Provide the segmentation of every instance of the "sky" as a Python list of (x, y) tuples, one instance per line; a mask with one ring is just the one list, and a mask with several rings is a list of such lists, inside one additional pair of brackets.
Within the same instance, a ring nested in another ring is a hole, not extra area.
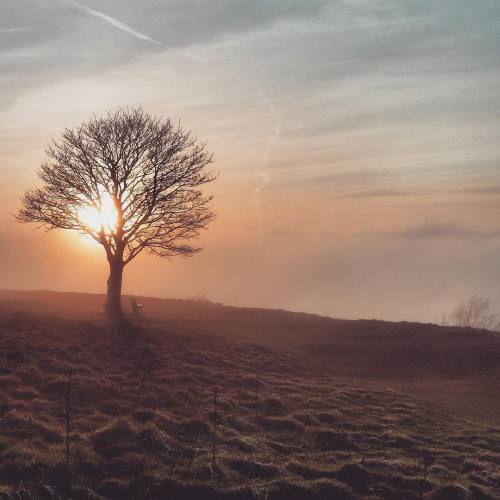
[(127, 106), (142, 106), (152, 114), (170, 117), (204, 141), (214, 156), (218, 180), (209, 187), (218, 217), (198, 242), (204, 250), (193, 258), (169, 260), (143, 254), (125, 269), (124, 293), (180, 298), (198, 296), (232, 305), (276, 307), (346, 318), (434, 321), (473, 293), (488, 297), (500, 308), (500, 4), (495, 0), (271, 0), (2, 0), (0, 12), (0, 288), (70, 290), (104, 293), (107, 270), (103, 250), (80, 236), (61, 231), (45, 232), (13, 220), (23, 191), (37, 185), (36, 170), (45, 157), (44, 148), (67, 127), (74, 127), (91, 116)]

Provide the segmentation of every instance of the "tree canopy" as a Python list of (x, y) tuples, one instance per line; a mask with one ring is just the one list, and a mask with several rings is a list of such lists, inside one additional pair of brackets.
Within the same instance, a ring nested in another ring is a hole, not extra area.
[[(199, 187), (214, 180), (215, 176), (204, 168), (213, 161), (203, 143), (198, 143), (195, 137), (170, 121), (152, 117), (139, 108), (122, 110), (99, 117), (93, 117), (75, 129), (65, 129), (60, 141), (52, 143), (46, 150), (48, 160), (41, 165), (39, 174), (44, 186), (25, 193), (22, 207), (17, 216), (21, 222), (36, 222), (49, 229), (71, 229), (87, 234), (103, 246), (109, 258), (122, 253), (125, 265), (145, 249), (160, 256), (189, 255), (198, 250), (188, 243), (214, 216), (209, 206), (212, 197), (204, 196)], [(88, 206), (100, 213), (110, 199), (116, 215), (113, 227), (90, 224), (82, 215)]]

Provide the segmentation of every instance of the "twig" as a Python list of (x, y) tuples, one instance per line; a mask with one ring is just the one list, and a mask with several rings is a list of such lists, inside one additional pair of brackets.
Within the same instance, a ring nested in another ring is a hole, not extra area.
[(66, 433), (66, 465), (69, 465), (70, 447), (70, 434), (71, 430), (70, 426), (71, 420), (71, 408), (70, 404), (71, 400), (71, 394), (72, 382), (73, 370), (71, 367), (68, 376), (66, 395), (65, 408)]
[(217, 403), (218, 389), (216, 385), (214, 389), (213, 403), (214, 407), (213, 414), (213, 428), (212, 445), (213, 443), (212, 452), (212, 480), (213, 478), (216, 465), (216, 460), (217, 428)]
[(255, 383), (255, 409), (254, 407), (255, 413), (255, 420), (259, 419), (258, 418), (258, 406), (259, 398), (258, 393), (259, 385), (257, 381)]
[(28, 422), (28, 441), (30, 460), (30, 465), (34, 464), (33, 463), (33, 448), (32, 444), (33, 434), (33, 426), (32, 417), (29, 417)]

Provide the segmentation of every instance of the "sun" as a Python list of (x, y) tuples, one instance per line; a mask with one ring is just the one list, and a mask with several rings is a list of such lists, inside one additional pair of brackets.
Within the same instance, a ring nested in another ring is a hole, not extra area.
[(106, 192), (101, 194), (99, 208), (92, 206), (86, 206), (82, 207), (77, 210), (78, 219), (85, 225), (97, 232), (103, 231), (108, 234), (113, 233), (117, 225), (118, 215), (112, 197)]

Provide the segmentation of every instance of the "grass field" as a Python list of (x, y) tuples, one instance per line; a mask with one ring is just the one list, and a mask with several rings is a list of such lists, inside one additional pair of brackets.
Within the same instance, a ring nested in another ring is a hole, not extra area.
[[(202, 302), (144, 299), (146, 319), (120, 328), (108, 326), (97, 315), (102, 297), (93, 295), (0, 292), (0, 498), (227, 499), (445, 499), (477, 499), (500, 498), (500, 432), (499, 405), (500, 335), (419, 324), (337, 320), (289, 312), (232, 308)], [(66, 465), (67, 395), (70, 371), (72, 375), (69, 412), (69, 465)]]

